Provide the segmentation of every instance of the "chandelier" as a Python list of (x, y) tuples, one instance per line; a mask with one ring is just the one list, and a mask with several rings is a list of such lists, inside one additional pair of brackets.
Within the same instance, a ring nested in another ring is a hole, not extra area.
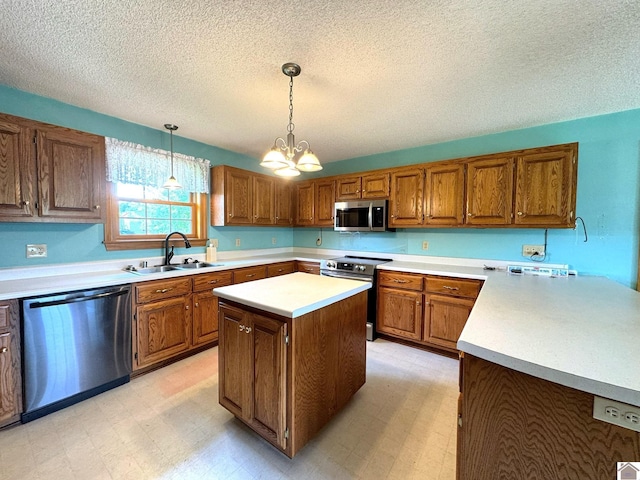
[[(296, 144), (293, 132), (295, 126), (293, 123), (293, 77), (298, 76), (301, 71), (300, 66), (294, 63), (285, 63), (282, 67), (282, 71), (286, 76), (290, 77), (289, 88), (289, 122), (287, 128), (288, 132), (286, 141), (281, 137), (276, 138), (273, 146), (264, 157), (260, 165), (267, 168), (273, 169), (275, 174), (284, 177), (292, 177), (300, 175), (300, 171), (309, 172), (320, 171), (322, 167), (318, 159), (310, 149), (310, 145), (305, 139)], [(297, 153), (304, 152), (297, 161), (293, 160)]]

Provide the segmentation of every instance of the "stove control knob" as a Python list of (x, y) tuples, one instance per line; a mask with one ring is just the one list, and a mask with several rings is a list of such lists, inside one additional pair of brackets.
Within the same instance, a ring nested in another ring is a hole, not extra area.
[(335, 268), (335, 262), (331, 261), (327, 261), (326, 266), (329, 268)]
[(365, 270), (365, 266), (363, 265), (358, 265), (356, 268), (358, 269), (356, 270), (363, 271)]

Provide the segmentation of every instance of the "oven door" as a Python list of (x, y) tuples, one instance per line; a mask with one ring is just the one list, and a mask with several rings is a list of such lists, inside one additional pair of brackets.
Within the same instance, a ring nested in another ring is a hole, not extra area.
[(365, 281), (371, 283), (373, 282), (373, 278), (367, 275), (368, 276), (359, 275), (355, 273), (332, 270), (321, 270), (320, 273), (321, 276), (326, 276), (330, 277), (350, 279), (354, 280)]

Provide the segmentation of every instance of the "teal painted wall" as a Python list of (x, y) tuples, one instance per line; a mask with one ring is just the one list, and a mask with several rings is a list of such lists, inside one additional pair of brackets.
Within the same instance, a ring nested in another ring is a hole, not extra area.
[[(326, 164), (319, 176), (338, 174), (563, 143), (579, 142), (577, 213), (585, 219), (590, 240), (584, 243), (582, 230), (549, 230), (547, 262), (566, 263), (583, 274), (605, 275), (625, 285), (634, 286), (638, 261), (640, 174), (640, 109), (624, 112), (391, 152)], [(328, 229), (295, 229), (235, 227), (209, 228), (209, 236), (220, 239), (220, 251), (296, 246), (315, 248), (318, 235), (322, 236), (322, 248), (454, 257), (511, 260), (523, 260), (520, 254), (522, 244), (542, 244), (545, 237), (542, 229), (512, 230), (490, 229), (401, 229), (395, 232), (372, 234), (339, 234)], [(10, 267), (161, 255), (159, 250), (114, 252), (106, 252), (102, 244), (104, 228), (100, 225), (48, 224), (7, 224), (0, 224), (0, 267)], [(0, 85), (0, 111), (33, 119), (130, 141), (157, 148), (168, 149), (167, 133)], [(177, 136), (174, 140), (174, 149), (179, 152), (209, 159), (213, 165), (225, 164), (262, 172), (255, 159)], [(26, 243), (46, 243), (50, 253), (46, 259), (25, 259)], [(429, 241), (429, 249), (423, 252), (421, 243)], [(241, 247), (235, 247), (236, 238), (241, 239)]]

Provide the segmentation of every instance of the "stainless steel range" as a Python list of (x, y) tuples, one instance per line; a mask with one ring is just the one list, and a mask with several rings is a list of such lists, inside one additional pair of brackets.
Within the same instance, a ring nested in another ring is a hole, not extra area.
[(377, 274), (376, 266), (391, 261), (391, 259), (352, 256), (346, 256), (338, 258), (320, 261), (320, 275), (327, 276), (352, 279), (371, 282), (373, 286), (368, 291), (367, 332), (367, 340), (372, 341), (376, 338), (375, 332), (376, 310)]

